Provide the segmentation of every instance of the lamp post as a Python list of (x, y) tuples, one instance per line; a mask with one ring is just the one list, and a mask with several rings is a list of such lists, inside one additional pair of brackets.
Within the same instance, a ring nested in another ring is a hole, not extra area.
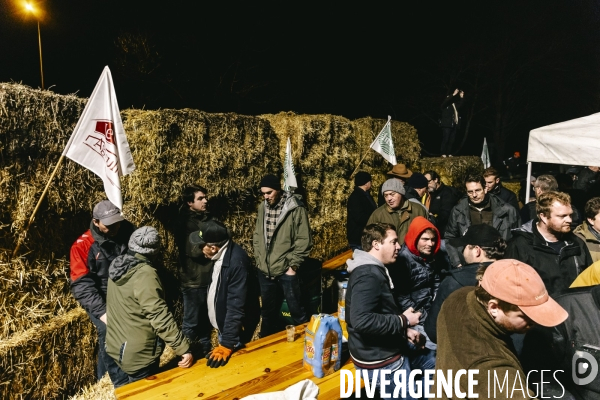
[[(36, 18), (37, 22), (38, 34), (39, 54), (40, 58), (40, 65), (41, 83), (41, 87), (43, 91), (44, 89), (44, 77), (43, 73), (42, 54), (42, 49), (41, 38), (40, 25), (39, 18)], [(31, 3), (25, 3), (25, 7), (27, 11), (35, 15), (36, 11), (34, 7), (33, 7)]]

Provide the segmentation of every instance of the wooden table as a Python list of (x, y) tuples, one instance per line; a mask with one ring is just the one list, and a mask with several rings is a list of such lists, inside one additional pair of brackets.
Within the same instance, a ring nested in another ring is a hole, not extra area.
[(353, 250), (348, 250), (343, 253), (336, 256), (322, 263), (322, 269), (330, 271), (335, 270), (341, 267), (345, 264), (348, 259), (352, 258)]
[[(287, 343), (285, 331), (248, 343), (246, 348), (234, 353), (226, 366), (213, 369), (206, 366), (206, 359), (200, 359), (189, 369), (175, 368), (119, 388), (115, 392), (118, 399), (142, 400), (161, 399), (240, 399), (248, 395), (266, 392), (280, 391), (304, 379), (310, 379), (320, 387), (318, 399), (339, 399), (340, 391), (340, 371), (320, 379), (313, 376), (311, 372), (303, 368), (302, 364), (304, 340), (304, 329), (306, 325), (297, 326), (296, 341)], [(354, 365), (349, 359), (342, 368), (354, 372)]]

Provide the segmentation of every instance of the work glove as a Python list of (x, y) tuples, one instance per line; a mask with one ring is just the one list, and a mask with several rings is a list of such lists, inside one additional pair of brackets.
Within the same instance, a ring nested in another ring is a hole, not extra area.
[(230, 356), (231, 356), (232, 350), (221, 345), (220, 345), (206, 355), (207, 360), (208, 358), (207, 365), (212, 368), (217, 368), (226, 365), (229, 360)]

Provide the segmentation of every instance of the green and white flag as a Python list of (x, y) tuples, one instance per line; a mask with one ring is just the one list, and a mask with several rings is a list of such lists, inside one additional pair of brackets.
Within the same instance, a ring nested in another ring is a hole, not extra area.
[(380, 154), (389, 162), (393, 165), (397, 164), (393, 143), (392, 139), (391, 128), (391, 116), (388, 116), (388, 120), (387, 122), (370, 147), (371, 148)]
[(291, 143), (289, 137), (288, 137), (287, 141), (285, 157), (284, 164), (284, 191), (294, 191), (298, 187), (293, 164), (292, 159), (291, 147)]
[(484, 167), (485, 168), (489, 168), (491, 165), (487, 142), (485, 137), (484, 139), (483, 148), (481, 157)]

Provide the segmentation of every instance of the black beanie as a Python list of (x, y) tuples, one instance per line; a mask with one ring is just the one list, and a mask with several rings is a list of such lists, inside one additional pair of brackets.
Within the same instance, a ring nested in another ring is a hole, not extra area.
[(356, 186), (360, 186), (364, 185), (370, 181), (372, 181), (372, 179), (371, 175), (367, 172), (363, 171), (359, 171), (355, 176), (354, 181)]
[(271, 188), (277, 190), (281, 190), (281, 184), (279, 178), (272, 174), (268, 174), (263, 177), (260, 182), (259, 187), (266, 187)]
[(413, 175), (408, 179), (407, 184), (409, 186), (413, 188), (419, 189), (424, 188), (428, 186), (428, 182), (426, 178), (423, 174), (419, 173), (413, 173)]

